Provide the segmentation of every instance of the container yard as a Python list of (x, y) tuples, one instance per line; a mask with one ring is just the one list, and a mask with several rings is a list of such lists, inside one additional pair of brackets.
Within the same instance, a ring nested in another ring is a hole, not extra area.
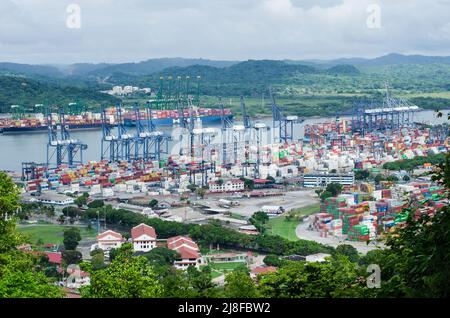
[[(131, 110), (120, 106), (105, 108), (98, 114), (71, 115), (47, 113), (47, 118), (27, 119), (27, 123), (42, 126), (51, 121), (46, 163), (25, 162), (22, 169), (23, 195), (27, 200), (37, 200), (46, 204), (71, 205), (74, 201), (64, 195), (76, 196), (87, 192), (91, 200), (97, 199), (106, 200), (116, 207), (126, 206), (137, 213), (184, 222), (204, 222), (211, 218), (225, 222), (232, 227), (245, 226), (254, 212), (265, 211), (272, 218), (315, 202), (320, 202), (320, 211), (298, 226), (296, 235), (331, 244), (344, 241), (355, 244), (382, 239), (384, 235), (405, 224), (406, 216), (404, 210), (406, 201), (421, 202), (421, 213), (432, 214), (446, 202), (442, 190), (429, 180), (421, 181), (430, 164), (424, 163), (421, 171), (386, 171), (383, 164), (426, 156), (432, 156), (448, 152), (449, 146), (448, 135), (437, 134), (433, 126), (422, 126), (408, 120), (402, 121), (395, 128), (376, 107), (376, 115), (367, 123), (359, 108), (351, 119), (337, 117), (333, 120), (306, 124), (302, 133), (295, 129), (304, 120), (294, 116), (286, 116), (271, 92), (272, 125), (253, 120), (247, 115), (245, 101), (241, 98), (242, 122), (235, 123), (230, 110), (220, 105), (216, 110), (197, 106), (199, 99), (187, 94), (176, 103), (173, 99), (162, 96), (148, 102), (144, 108), (136, 104)], [(83, 116), (101, 124), (101, 159), (83, 162), (83, 151), (87, 146), (70, 135), (71, 124), (83, 122)], [(167, 204), (166, 212), (158, 214), (150, 208), (137, 205), (131, 202), (147, 202), (155, 197)], [(170, 124), (181, 129), (178, 134), (170, 136), (156, 129), (158, 121), (175, 120)], [(315, 191), (337, 183), (342, 187), (338, 195), (320, 199)], [(398, 182), (387, 179), (377, 181), (359, 180), (355, 177), (361, 170), (372, 176), (379, 175), (394, 176)], [(406, 112), (409, 119), (414, 109), (398, 106), (385, 111), (402, 119), (399, 113)], [(200, 118), (214, 118), (220, 122), (220, 127), (208, 127)], [(229, 206), (220, 203), (225, 199), (237, 203)], [(191, 203), (179, 203), (188, 199)]]

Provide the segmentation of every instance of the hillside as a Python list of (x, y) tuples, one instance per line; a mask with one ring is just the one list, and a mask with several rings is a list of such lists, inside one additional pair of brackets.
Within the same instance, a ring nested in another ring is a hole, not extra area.
[(0, 112), (9, 112), (11, 104), (18, 104), (30, 110), (36, 104), (41, 103), (47, 105), (64, 105), (73, 102), (78, 102), (90, 108), (96, 108), (103, 104), (111, 105), (119, 101), (117, 98), (89, 89), (73, 87), (63, 87), (45, 83), (28, 78), (13, 76), (0, 76)]
[(342, 75), (357, 76), (359, 73), (358, 69), (352, 66), (344, 65), (323, 70), (306, 65), (300, 64), (289, 64), (283, 61), (265, 60), (248, 60), (250, 61), (241, 62), (228, 67), (221, 68), (203, 65), (194, 65), (186, 67), (171, 67), (150, 75), (138, 76), (122, 73), (116, 73), (107, 79), (109, 83), (123, 85), (130, 83), (139, 86), (159, 87), (159, 80), (161, 75), (165, 77), (172, 76), (173, 78), (191, 76), (194, 82), (196, 76), (202, 76), (200, 94), (222, 96), (251, 95), (259, 94), (263, 91), (267, 90), (268, 86), (275, 85), (275, 86), (296, 83), (304, 78), (308, 75), (313, 76), (327, 76), (329, 71), (334, 75), (344, 74)]
[(62, 72), (57, 68), (53, 66), (41, 65), (36, 65), (22, 64), (14, 63), (0, 62), (0, 75), (19, 75), (17, 74), (32, 76), (41, 76), (58, 77), (63, 76)]
[(412, 55), (405, 55), (396, 53), (392, 53), (386, 55), (370, 59), (371, 58), (343, 58), (331, 60), (314, 60), (308, 61), (309, 63), (322, 64), (332, 65), (343, 64), (348, 64), (356, 66), (382, 66), (391, 65), (414, 64), (439, 64), (441, 63), (446, 64), (450, 64), (450, 56), (434, 56)]
[[(173, 58), (161, 58), (157, 59), (151, 59), (137, 63), (129, 63), (106, 65), (97, 68), (95, 65), (88, 65), (84, 64), (74, 65), (74, 68), (72, 72), (73, 75), (83, 75), (95, 77), (108, 77), (115, 73), (122, 73), (130, 75), (146, 75), (161, 71), (167, 68), (176, 67), (188, 67), (194, 65), (201, 65), (215, 67), (228, 67), (238, 62), (226, 61), (216, 61), (205, 59), (195, 59)], [(89, 67), (94, 68), (90, 71), (82, 73)]]

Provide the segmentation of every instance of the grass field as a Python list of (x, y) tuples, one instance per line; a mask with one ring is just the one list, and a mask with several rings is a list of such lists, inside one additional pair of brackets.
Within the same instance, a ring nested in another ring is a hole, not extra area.
[(214, 279), (223, 275), (223, 273), (219, 271), (216, 270), (212, 270), (211, 273), (211, 279)]
[(297, 236), (296, 235), (295, 230), (299, 223), (299, 221), (297, 220), (287, 220), (284, 216), (280, 216), (275, 218), (271, 218), (268, 223), (268, 232), (273, 235), (278, 235), (289, 240), (295, 241), (298, 240)]
[(225, 262), (223, 263), (211, 263), (209, 264), (212, 269), (215, 269), (221, 271), (231, 271), (243, 265), (245, 266), (245, 263), (241, 262), (231, 262), (227, 263)]
[(300, 222), (299, 217), (304, 217), (310, 215), (319, 211), (319, 204), (312, 205), (301, 208), (291, 210), (288, 212), (286, 212), (294, 217), (288, 220), (285, 215), (269, 219), (267, 231), (271, 234), (280, 236), (289, 240), (295, 241), (298, 240), (295, 232), (296, 228)]
[(304, 207), (290, 210), (291, 211), (287, 212), (294, 216), (300, 216), (304, 217), (316, 213), (320, 210), (320, 204), (315, 204)]
[[(20, 232), (26, 235), (30, 238), (30, 242), (34, 244), (40, 239), (46, 244), (47, 243), (62, 244), (63, 238), (63, 230), (70, 226), (52, 225), (30, 225), (28, 226), (19, 226), (18, 229)], [(94, 229), (88, 230), (87, 227), (80, 227), (82, 239), (89, 238), (95, 238), (96, 234), (96, 230)]]

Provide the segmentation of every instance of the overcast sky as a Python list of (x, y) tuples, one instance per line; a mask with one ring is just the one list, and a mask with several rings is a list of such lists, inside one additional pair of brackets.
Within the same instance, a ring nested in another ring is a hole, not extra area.
[[(450, 0), (246, 0), (49, 0), (0, 0), (0, 61), (28, 63), (119, 62), (137, 61), (158, 57), (195, 57), (230, 60), (263, 59), (324, 59), (340, 57), (373, 57), (394, 52), (407, 54), (450, 55)], [(78, 4), (81, 10), (81, 28), (67, 28), (67, 20), (74, 21), (67, 12), (68, 4)], [(369, 10), (369, 4), (379, 4), (381, 27), (377, 28), (376, 12)]]

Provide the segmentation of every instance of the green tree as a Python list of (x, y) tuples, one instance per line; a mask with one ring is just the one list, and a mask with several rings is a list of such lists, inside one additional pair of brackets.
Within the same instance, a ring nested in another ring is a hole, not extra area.
[(328, 198), (333, 196), (331, 192), (329, 191), (323, 191), (320, 196), (321, 200), (323, 201)]
[(357, 170), (356, 172), (355, 170), (354, 176), (355, 174), (355, 179), (358, 180), (363, 180), (367, 179), (370, 175), (370, 172), (367, 170)]
[(147, 259), (141, 256), (132, 256), (127, 249), (119, 253), (108, 267), (91, 273), (90, 282), (90, 286), (82, 287), (82, 297), (97, 298), (154, 298), (163, 295), (163, 288), (157, 279), (154, 272)]
[(80, 208), (85, 205), (87, 204), (87, 199), (88, 197), (83, 194), (84, 195), (82, 195), (78, 197), (74, 200), (74, 203)]
[(277, 272), (265, 274), (259, 279), (259, 289), (264, 297), (286, 298), (333, 297), (355, 297), (360, 296), (363, 292), (365, 285), (358, 280), (359, 277), (357, 265), (345, 257), (339, 255), (327, 262), (319, 263), (291, 262), (284, 266), (279, 268)]
[(258, 297), (257, 289), (255, 284), (247, 272), (239, 270), (235, 270), (225, 276), (225, 287), (224, 285), (225, 292), (225, 296), (231, 298), (253, 298)]
[(272, 254), (268, 254), (270, 255), (265, 256), (263, 260), (264, 264), (271, 266), (280, 267), (287, 264), (289, 261), (282, 259), (277, 255)]
[(78, 228), (74, 227), (70, 227), (70, 228), (64, 230), (63, 239), (63, 243), (66, 250), (75, 250), (78, 245), (79, 241), (81, 240), (81, 236), (80, 231)]
[(194, 184), (190, 184), (187, 186), (187, 190), (188, 189), (192, 192), (194, 192), (197, 188), (198, 187)]
[(358, 262), (359, 260), (359, 254), (357, 250), (352, 245), (346, 244), (341, 244), (336, 247), (336, 254), (338, 254), (346, 256), (353, 262)]
[(203, 199), (206, 193), (206, 190), (203, 188), (197, 188), (196, 191), (197, 196), (198, 196)]
[(322, 189), (316, 189), (315, 192), (320, 199), (321, 197), (321, 195), (324, 190)]
[(219, 292), (215, 287), (211, 280), (211, 270), (208, 266), (203, 268), (199, 272), (194, 266), (188, 266), (187, 273), (188, 281), (190, 285), (193, 289), (195, 293), (195, 297), (213, 297), (218, 296)]
[(105, 257), (103, 251), (99, 251), (101, 252), (98, 252), (93, 255), (92, 256), (91, 261), (93, 271), (101, 269), (105, 267), (106, 267), (105, 262)]
[(402, 179), (404, 180), (402, 181), (409, 182), (410, 181), (410, 177), (408, 175), (404, 175)]
[(338, 196), (342, 191), (342, 185), (338, 183), (333, 183), (335, 182), (328, 184), (326, 188), (325, 192), (330, 192), (334, 198), (335, 197)]
[(154, 199), (152, 199), (149, 203), (149, 207), (152, 208), (156, 207), (158, 204), (158, 200)]
[(87, 204), (87, 206), (94, 209), (99, 208), (104, 206), (104, 201), (102, 200), (95, 200), (91, 202)]
[(387, 177), (387, 181), (395, 182), (399, 181), (398, 177), (394, 175), (391, 175)]
[(19, 205), (19, 193), (11, 178), (7, 176), (4, 172), (0, 172), (0, 298), (47, 298), (62, 297), (62, 292), (57, 286), (51, 285), (49, 280), (42, 271), (43, 264), (40, 256), (34, 254), (21, 252), (16, 247), (24, 243), (25, 241), (24, 237), (17, 231), (15, 221), (11, 220), (6, 221), (3, 217), (7, 214), (11, 216)]
[(0, 218), (3, 219), (7, 213), (10, 217), (19, 207), (19, 191), (18, 187), (14, 184), (9, 176), (4, 172), (0, 172)]
[(173, 265), (174, 261), (180, 256), (177, 252), (164, 247), (157, 247), (141, 255), (147, 258), (151, 264), (154, 264), (162, 266), (165, 265)]
[(73, 264), (79, 264), (82, 260), (82, 255), (79, 251), (71, 250), (67, 250), (62, 252), (62, 260), (66, 266)]
[(374, 178), (375, 183), (378, 184), (382, 181), (386, 180), (385, 179), (382, 174), (377, 174)]

